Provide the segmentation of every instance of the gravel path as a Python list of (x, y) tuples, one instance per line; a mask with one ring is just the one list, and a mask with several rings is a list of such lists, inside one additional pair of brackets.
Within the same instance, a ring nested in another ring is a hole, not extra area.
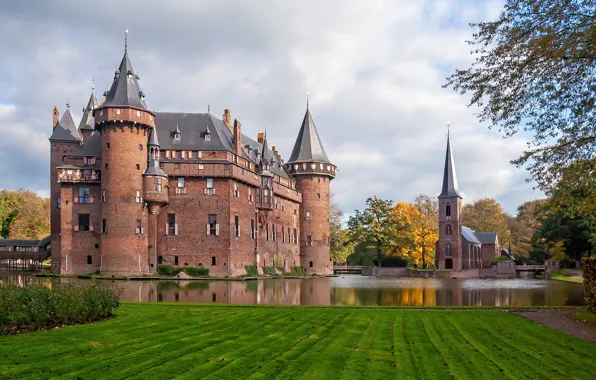
[(521, 316), (545, 326), (559, 331), (571, 336), (579, 338), (592, 343), (596, 343), (596, 325), (594, 325), (578, 321), (572, 316), (579, 312), (583, 312), (583, 310), (573, 309), (537, 309), (533, 310), (511, 310), (510, 312)]

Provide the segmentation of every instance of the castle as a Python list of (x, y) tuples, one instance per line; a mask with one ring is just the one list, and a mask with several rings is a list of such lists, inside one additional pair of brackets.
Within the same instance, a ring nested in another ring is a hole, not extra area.
[(438, 197), (439, 209), (439, 239), (436, 245), (436, 257), (435, 264), (438, 269), (450, 269), (457, 271), (480, 268), (490, 268), (492, 260), (501, 255), (497, 234), (493, 232), (476, 232), (462, 224), (462, 198), (459, 192), (450, 138), (448, 133), (442, 190)]
[(53, 132), (50, 138), (52, 271), (64, 274), (84, 274), (98, 271), (110, 275), (141, 275), (155, 273), (159, 264), (210, 268), (211, 275), (234, 276), (246, 274), (245, 265), (256, 265), (260, 272), (268, 265), (287, 272), (296, 266), (302, 266), (307, 273), (333, 274), (333, 264), (330, 259), (329, 186), (335, 176), (336, 168), (327, 157), (308, 106), (289, 160), (285, 163), (275, 148), (269, 149), (266, 133), (259, 133), (256, 141), (243, 134), (241, 121), (233, 119), (227, 108), (220, 119), (209, 113), (170, 113), (149, 111), (125, 45), (125, 53), (101, 105), (92, 92), (79, 126), (75, 124), (68, 105), (61, 119), (55, 106), (53, 112)]

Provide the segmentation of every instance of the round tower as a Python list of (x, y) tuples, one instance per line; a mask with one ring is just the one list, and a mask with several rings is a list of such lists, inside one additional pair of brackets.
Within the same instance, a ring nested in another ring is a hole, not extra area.
[(101, 258), (100, 271), (110, 274), (138, 274), (149, 273), (149, 265), (147, 229), (147, 214), (143, 197), (143, 178), (141, 168), (144, 168), (147, 156), (146, 149), (150, 132), (154, 127), (154, 113), (148, 110), (144, 101), (144, 95), (138, 85), (138, 78), (132, 67), (125, 46), (125, 53), (109, 91), (105, 93), (105, 102), (93, 111), (95, 122), (95, 130), (101, 134), (101, 159), (102, 163), (101, 186)]
[(327, 157), (308, 107), (306, 111), (294, 148), (286, 166), (287, 170), (295, 180), (297, 189), (302, 195), (302, 201), (300, 205), (300, 251), (301, 265), (308, 274), (333, 274), (333, 263), (330, 258), (330, 228), (329, 224), (330, 200), (330, 182), (335, 176), (336, 168)]

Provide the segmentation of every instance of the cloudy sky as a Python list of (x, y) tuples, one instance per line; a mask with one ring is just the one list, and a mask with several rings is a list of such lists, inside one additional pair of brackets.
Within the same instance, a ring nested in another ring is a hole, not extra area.
[(91, 91), (91, 81), (94, 77), (98, 98), (110, 84), (123, 53), (124, 29), (129, 28), (129, 53), (150, 107), (157, 111), (206, 112), (208, 103), (213, 114), (220, 116), (224, 108), (231, 108), (232, 116), (243, 121), (243, 132), (253, 136), (267, 128), (269, 140), (288, 159), (305, 110), (305, 94), (309, 91), (311, 111), (329, 157), (340, 169), (331, 187), (340, 206), (349, 214), (373, 194), (397, 201), (412, 201), (419, 192), (434, 196), (440, 192), (448, 121), (452, 124), (451, 133), (460, 189), (467, 203), (483, 197), (494, 197), (512, 214), (520, 203), (542, 196), (525, 182), (526, 172), (509, 164), (527, 146), (523, 135), (508, 139), (476, 121), (473, 110), (465, 107), (468, 99), (440, 86), (455, 67), (464, 68), (471, 60), (466, 42), (473, 32), (467, 23), (496, 18), (502, 6), (501, 1), (447, 0), (376, 0), (230, 1), (226, 0), (114, 1), (29, 0), (0, 2), (0, 188), (27, 188), (45, 195), (49, 194), (49, 141), (53, 105), (57, 105), (62, 115), (67, 100), (78, 122)]

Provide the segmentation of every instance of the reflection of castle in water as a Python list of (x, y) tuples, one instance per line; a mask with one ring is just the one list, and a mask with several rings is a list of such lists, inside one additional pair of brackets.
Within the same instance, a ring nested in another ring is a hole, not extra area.
[[(468, 279), (464, 280), (410, 278), (385, 280), (346, 276), (345, 278), (274, 279), (252, 281), (100, 281), (100, 283), (111, 284), (122, 288), (121, 300), (132, 302), (181, 302), (204, 303), (255, 304), (316, 305), (374, 305), (419, 307), (424, 306), (541, 306), (575, 306), (583, 304), (583, 285), (557, 281), (537, 280)], [(23, 275), (9, 275), (1, 274), (0, 284), (11, 284), (19, 286), (25, 286), (31, 283), (40, 283), (50, 287), (59, 282), (86, 282), (87, 280), (72, 279), (42, 278)]]

